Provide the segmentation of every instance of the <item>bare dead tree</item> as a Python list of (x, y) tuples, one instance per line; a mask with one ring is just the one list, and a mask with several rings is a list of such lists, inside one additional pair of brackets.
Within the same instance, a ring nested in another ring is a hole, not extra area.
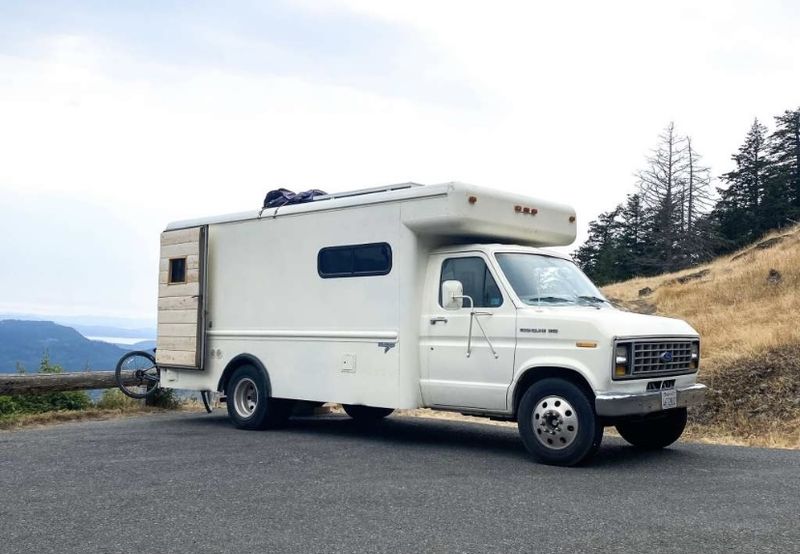
[(686, 146), (686, 138), (676, 134), (674, 123), (670, 122), (658, 138), (658, 143), (647, 159), (646, 167), (638, 173), (639, 191), (643, 207), (653, 215), (650, 232), (652, 249), (648, 261), (651, 269), (659, 271), (671, 271), (681, 266), (680, 240), (685, 222), (685, 184), (686, 174), (689, 164)]

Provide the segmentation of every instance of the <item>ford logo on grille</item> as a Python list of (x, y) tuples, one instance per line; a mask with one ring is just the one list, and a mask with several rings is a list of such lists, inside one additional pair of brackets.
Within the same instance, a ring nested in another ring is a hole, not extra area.
[(662, 353), (659, 357), (662, 362), (671, 362), (673, 359), (673, 355), (671, 351), (667, 351)]

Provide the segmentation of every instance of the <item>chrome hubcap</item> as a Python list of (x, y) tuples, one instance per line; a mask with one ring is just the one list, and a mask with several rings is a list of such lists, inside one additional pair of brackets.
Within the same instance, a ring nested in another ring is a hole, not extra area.
[(244, 419), (251, 417), (258, 403), (258, 391), (255, 382), (249, 378), (243, 378), (237, 383), (233, 393), (233, 404), (237, 415)]
[(576, 438), (579, 427), (578, 419), (574, 409), (568, 401), (558, 396), (548, 396), (538, 401), (533, 414), (533, 427), (537, 440), (548, 449), (559, 450), (566, 448), (572, 444)]

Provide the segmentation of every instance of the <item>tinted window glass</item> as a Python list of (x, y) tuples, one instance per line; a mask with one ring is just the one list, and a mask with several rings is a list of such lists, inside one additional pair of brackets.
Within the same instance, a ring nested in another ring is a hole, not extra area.
[(385, 275), (390, 272), (392, 264), (392, 254), (390, 245), (386, 243), (372, 243), (373, 244), (339, 246), (323, 248), (318, 255), (318, 271), (320, 276), (324, 278), (351, 277), (379, 275)]
[[(463, 284), (464, 295), (469, 296), (473, 299), (475, 307), (497, 307), (503, 304), (502, 295), (484, 260), (479, 257), (464, 257), (460, 258), (449, 258), (443, 262), (439, 291), (439, 302), (441, 306), (441, 283), (448, 280), (457, 280)], [(463, 305), (468, 308), (468, 301)]]
[(186, 258), (175, 258), (169, 260), (169, 283), (184, 283), (186, 280)]
[(373, 244), (356, 247), (352, 249), (353, 253), (353, 266), (355, 274), (381, 274), (389, 271), (391, 264), (391, 251), (388, 244)]

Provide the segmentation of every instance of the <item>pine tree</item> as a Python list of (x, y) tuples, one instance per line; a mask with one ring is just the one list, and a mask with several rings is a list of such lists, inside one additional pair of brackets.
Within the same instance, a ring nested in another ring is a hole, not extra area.
[(619, 213), (619, 205), (616, 209), (603, 213), (595, 220), (589, 223), (589, 235), (586, 241), (573, 255), (577, 263), (594, 282), (600, 285), (619, 280), (622, 275), (620, 268), (619, 243), (619, 226), (616, 220)]
[(620, 252), (622, 268), (620, 278), (627, 279), (642, 274), (643, 268), (643, 261), (647, 252), (648, 215), (645, 210), (639, 194), (632, 194), (627, 197), (625, 204), (618, 208), (620, 219)]
[(800, 219), (800, 107), (795, 110), (787, 110), (781, 115), (775, 117), (777, 127), (771, 136), (770, 153), (773, 165), (773, 171), (770, 188), (768, 192), (773, 205), (779, 204), (782, 200), (789, 208), (785, 210), (784, 221), (776, 222), (777, 226), (785, 224), (789, 218), (795, 220)]
[(744, 142), (732, 159), (737, 169), (722, 175), (722, 179), (729, 185), (726, 189), (718, 189), (721, 197), (716, 210), (721, 234), (731, 248), (736, 248), (755, 239), (772, 226), (765, 219), (762, 207), (765, 192), (770, 176), (770, 160), (768, 156), (767, 128), (755, 119), (747, 134)]

